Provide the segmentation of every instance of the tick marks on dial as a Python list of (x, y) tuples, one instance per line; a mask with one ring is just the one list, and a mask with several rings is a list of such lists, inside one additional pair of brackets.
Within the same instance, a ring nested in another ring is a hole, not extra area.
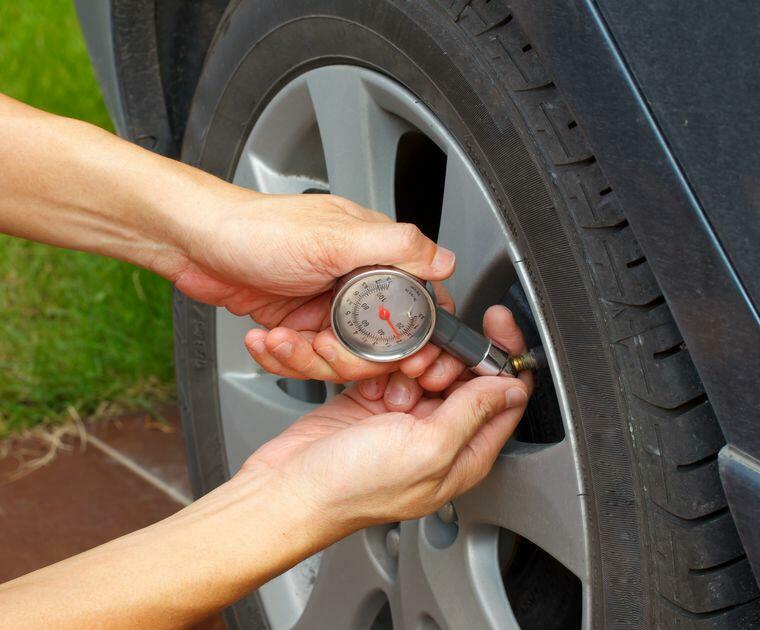
[(425, 289), (416, 285), (410, 280), (394, 276), (381, 276), (375, 278), (367, 276), (349, 288), (336, 308), (340, 316), (335, 320), (343, 339), (360, 352), (377, 353), (379, 357), (384, 354), (404, 352), (414, 349), (418, 340), (428, 333), (426, 314), (430, 307), (424, 293)]

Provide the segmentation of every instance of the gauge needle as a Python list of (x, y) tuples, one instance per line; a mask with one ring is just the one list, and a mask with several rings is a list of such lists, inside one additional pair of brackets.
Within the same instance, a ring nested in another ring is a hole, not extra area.
[(378, 312), (379, 319), (386, 321), (395, 337), (400, 340), (401, 336), (393, 324), (391, 320), (391, 313), (380, 304)]

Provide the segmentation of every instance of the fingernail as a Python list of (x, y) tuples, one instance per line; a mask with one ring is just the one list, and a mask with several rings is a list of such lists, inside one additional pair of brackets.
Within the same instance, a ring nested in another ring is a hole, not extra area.
[(451, 251), (443, 247), (438, 246), (431, 266), (437, 271), (442, 272), (446, 272), (450, 270), (454, 263), (455, 259), (455, 254)]
[(337, 353), (335, 349), (331, 346), (326, 346), (316, 349), (316, 352), (327, 361), (330, 362), (334, 362), (337, 358)]
[(445, 368), (444, 364), (440, 360), (436, 360), (430, 367), (428, 371), (430, 376), (438, 378), (443, 376), (445, 372)]
[(379, 392), (379, 388), (378, 384), (375, 380), (371, 380), (362, 382), (362, 391), (366, 397), (373, 398), (377, 396)]
[(278, 356), (283, 358), (287, 358), (291, 356), (293, 352), (293, 344), (290, 342), (282, 342), (273, 349), (274, 354)]
[(255, 340), (251, 345), (252, 350), (256, 354), (261, 354), (265, 352), (266, 348), (265, 343), (261, 340)]
[(527, 396), (525, 392), (522, 388), (514, 387), (506, 391), (506, 399), (507, 407), (511, 408), (523, 405), (527, 400)]
[(400, 406), (409, 403), (411, 399), (411, 395), (408, 389), (400, 386), (393, 386), (387, 391), (388, 402), (393, 405)]

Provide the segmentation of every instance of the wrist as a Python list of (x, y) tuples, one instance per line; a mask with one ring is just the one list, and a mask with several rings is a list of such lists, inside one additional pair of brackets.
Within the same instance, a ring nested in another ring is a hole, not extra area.
[[(209, 596), (217, 598), (220, 604), (230, 603), (303, 560), (340, 539), (344, 535), (338, 525), (330, 520), (317, 502), (303, 499), (301, 494), (273, 470), (243, 471), (187, 508), (159, 524), (155, 533), (164, 540), (171, 540), (175, 557), (188, 553), (199, 576), (214, 576), (215, 582), (209, 590)], [(198, 541), (203, 541), (200, 553)]]
[[(280, 522), (282, 526), (298, 533), (300, 543), (297, 550), (298, 561), (334, 543), (355, 531), (351, 523), (344, 518), (343, 511), (339, 509), (338, 503), (325, 496), (319, 483), (313, 484), (313, 480), (303, 479), (297, 473), (293, 475), (250, 459), (243, 467), (226, 485), (231, 496), (254, 497), (252, 503), (260, 503), (266, 506), (265, 511), (270, 512), (275, 520)], [(243, 505), (238, 499), (235, 505)]]
[(138, 222), (134, 227), (139, 233), (138, 240), (143, 246), (134, 262), (172, 280), (174, 275), (192, 260), (191, 252), (201, 224), (213, 207), (213, 190), (226, 184), (217, 178), (175, 160), (144, 152), (143, 157), (151, 162), (144, 165), (149, 174), (136, 191), (137, 210), (134, 214)]
[[(164, 159), (165, 174), (161, 179), (160, 191), (147, 201), (153, 208), (152, 212), (160, 218), (164, 241), (171, 246), (174, 256), (164, 260), (156, 260), (151, 269), (173, 281), (176, 280), (177, 270), (182, 271), (190, 264), (203, 267), (211, 263), (219, 254), (219, 235), (225, 222), (232, 220), (243, 214), (249, 220), (251, 213), (250, 201), (257, 193), (233, 185), (201, 170), (173, 160)], [(239, 211), (244, 204), (244, 213)]]

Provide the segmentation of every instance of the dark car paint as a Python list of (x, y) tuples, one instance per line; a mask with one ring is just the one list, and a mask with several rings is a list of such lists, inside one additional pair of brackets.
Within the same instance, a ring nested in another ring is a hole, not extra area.
[[(760, 280), (755, 274), (760, 216), (752, 169), (757, 160), (760, 121), (745, 116), (750, 103), (758, 102), (757, 66), (757, 8), (748, 2), (719, 6), (705, 2), (637, 3), (616, 0), (512, 0), (512, 8), (583, 127), (623, 207), (660, 284), (700, 374), (728, 443), (721, 454), (721, 474), (730, 506), (757, 577), (760, 573), (760, 508), (760, 431), (755, 427), (760, 395), (756, 382), (760, 369), (760, 321), (750, 295), (757, 299)], [(161, 152), (176, 156), (178, 134), (171, 129), (182, 123), (162, 90), (172, 49), (164, 38), (176, 36), (176, 30), (156, 27), (156, 0), (112, 0), (116, 61), (123, 94), (133, 94), (123, 102), (130, 138)], [(718, 38), (732, 37), (730, 46), (710, 45), (706, 24), (714, 23), (719, 10)], [(195, 1), (174, 24), (193, 25), (193, 14), (204, 15), (200, 4)], [(171, 6), (182, 8), (180, 0), (167, 0), (159, 15), (161, 24), (172, 23)], [(193, 55), (195, 66), (185, 72), (198, 75), (201, 55)], [(216, 17), (225, 0), (214, 0)], [(682, 76), (690, 74), (704, 79), (689, 81)], [(692, 125), (678, 123), (691, 117)]]
[(760, 28), (760, 4), (754, 0), (721, 4), (706, 0), (691, 0), (687, 2), (630, 2), (623, 0), (599, 0), (600, 9), (644, 98), (654, 115), (730, 260), (756, 307), (760, 304), (760, 130), (757, 108), (760, 99), (760, 45), (756, 42)]

